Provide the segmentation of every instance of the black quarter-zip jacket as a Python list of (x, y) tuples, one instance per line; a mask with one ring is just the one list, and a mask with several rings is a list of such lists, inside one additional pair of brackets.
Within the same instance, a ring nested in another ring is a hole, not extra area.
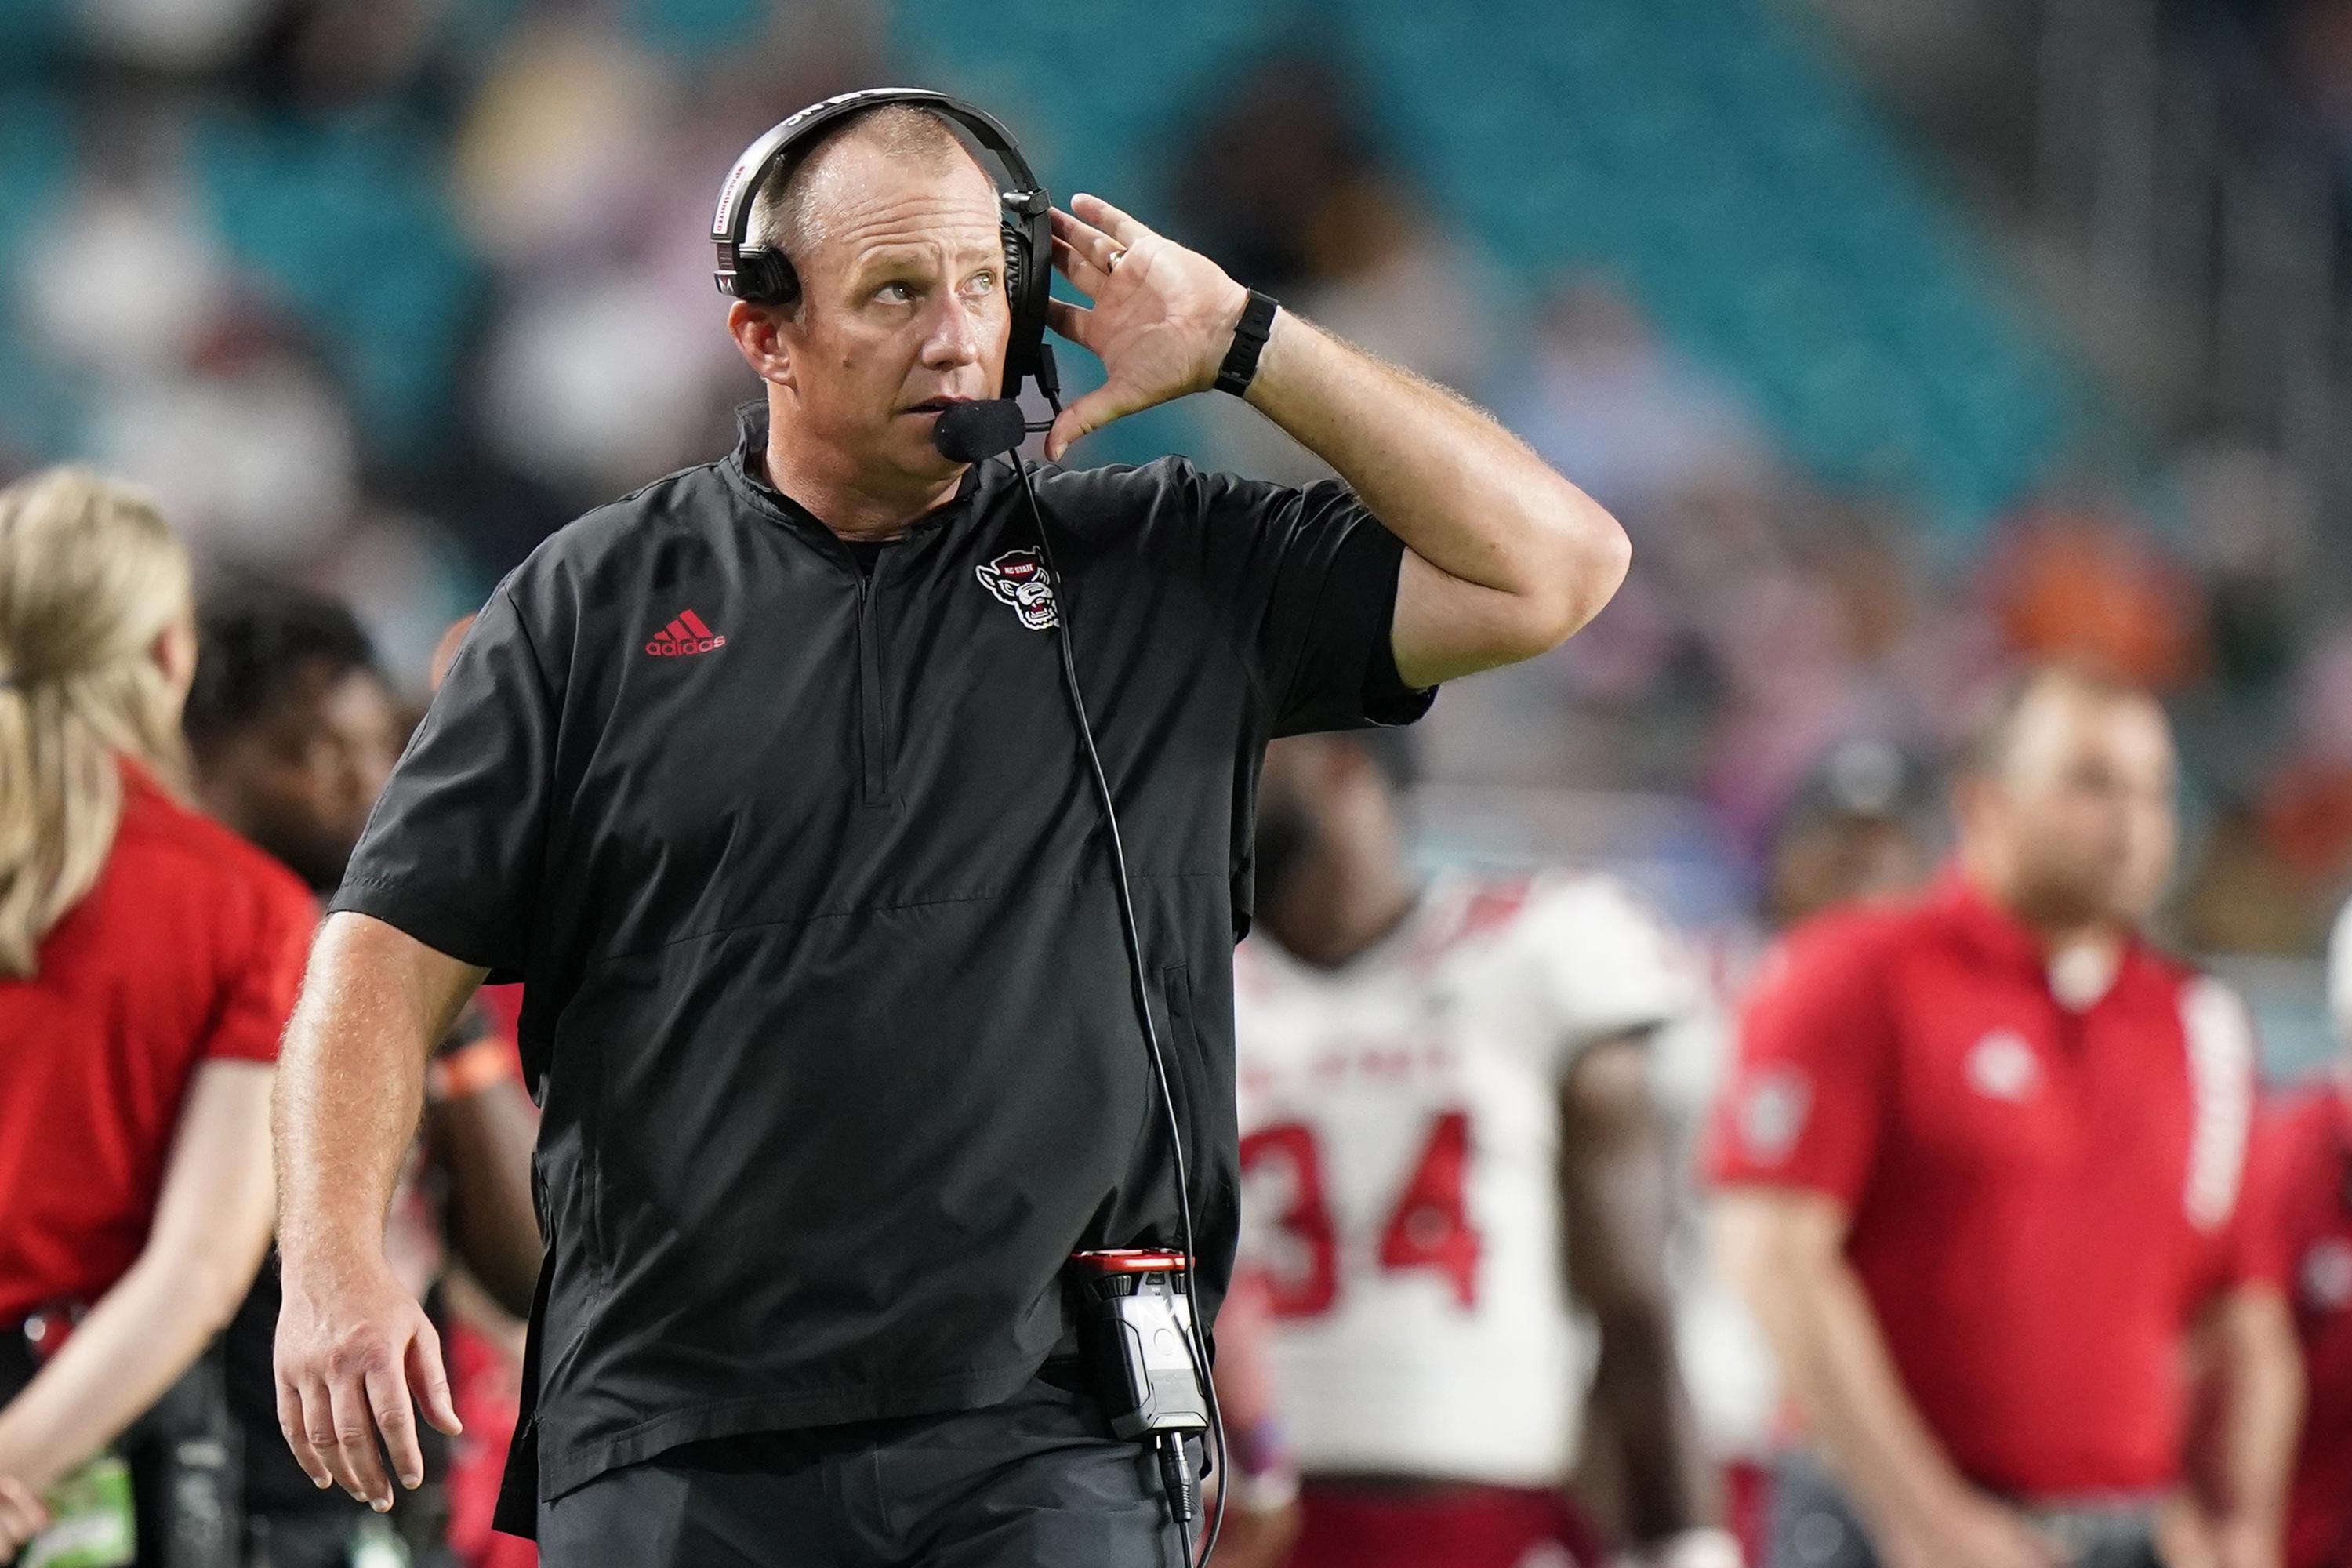
[(332, 908), (381, 918), (441, 952), (526, 983), (521, 1047), (544, 1114), (534, 1173), (550, 1249), (532, 1328), (533, 1365), (501, 1522), (527, 1528), (533, 1501), (688, 1440), (993, 1405), (1031, 1377), (1065, 1329), (1057, 1274), (1073, 1248), (1175, 1242), (1172, 1165), (1137, 1022), (1102, 821), (1060, 675), (1055, 623), (1066, 616), (1125, 839), (1154, 1008), (1187, 1138), (1204, 1308), (1213, 1312), (1229, 1277), (1237, 1226), (1231, 948), (1248, 921), (1253, 804), (1265, 742), (1273, 734), (1412, 720), (1430, 700), (1398, 682), (1388, 637), (1402, 547), (1339, 483), (1289, 489), (1203, 473), (1177, 458), (1134, 468), (1032, 470), (1066, 583), (1047, 582), (1012, 458), (982, 464), (864, 573), (844, 542), (757, 477), (766, 415), (754, 407), (730, 457), (663, 479), (557, 532), (493, 593), (377, 807)]

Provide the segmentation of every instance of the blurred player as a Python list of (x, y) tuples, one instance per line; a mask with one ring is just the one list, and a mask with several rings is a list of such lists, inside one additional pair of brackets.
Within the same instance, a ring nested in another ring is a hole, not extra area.
[[(364, 631), (342, 604), (289, 589), (253, 584), (208, 603), (200, 622), (201, 652), (185, 720), (202, 798), (212, 814), (320, 890), (336, 886), (399, 749), (403, 728), (394, 694)], [(423, 1293), (442, 1276), (451, 1249), (488, 1292), (518, 1315), (527, 1310), (540, 1253), (527, 1177), (536, 1121), (520, 1085), (513, 1049), (478, 1013), (468, 1013), (435, 1058), (429, 1072), (427, 1121), (388, 1215), (388, 1247)], [(310, 1484), (280, 1436), (270, 1355), (281, 1296), (275, 1267), (265, 1268), (227, 1336), (229, 1390), (243, 1432), (255, 1568), (341, 1568), (372, 1552), (375, 1562), (433, 1561), (443, 1546), (436, 1508), (404, 1510), (398, 1535), (362, 1501)]]
[(1853, 737), (1836, 744), (1776, 826), (1769, 856), (1762, 913), (1773, 931), (1787, 930), (1832, 904), (1908, 890), (1922, 882), (1931, 867), (1920, 825), (1931, 790), (1923, 764), (1893, 743), (1875, 737)]
[(1231, 1494), (1214, 1560), (1219, 1568), (1284, 1568), (1298, 1531), (1298, 1478), (1271, 1364), (1273, 1321), (1265, 1281), (1246, 1268), (1238, 1273), (1219, 1316), (1216, 1331), (1214, 1374), (1228, 1440), (1227, 1465), (1208, 1479), (1211, 1489), (1230, 1488)]
[(2285, 1568), (2352, 1568), (2352, 903), (2337, 919), (2328, 958), (2329, 1010), (2339, 1047), (2335, 1076), (2280, 1105), (2267, 1120), (2259, 1145), (2261, 1234), (2256, 1239), (2289, 1294), (2304, 1353), (2305, 1382), (2305, 1416), (2289, 1511)]
[(1649, 1089), (1646, 1035), (1690, 1005), (1693, 982), (1666, 931), (1618, 886), (1596, 878), (1506, 882), (1455, 879), (1422, 889), (1406, 867), (1381, 738), (1312, 737), (1271, 747), (1258, 805), (1256, 938), (1243, 948), (1237, 975), (1245, 1234), (1242, 1256), (1268, 1294), (1274, 1378), (1303, 1485), (1293, 1568), (1523, 1568), (1596, 1561), (1596, 1533), (1564, 1492), (1580, 1459), (1610, 1480), (1626, 1535), (1662, 1563), (1737, 1563), (1730, 1537), (1703, 1527), (1709, 1489), (1677, 1380), (1664, 1259), (1669, 1171)]
[(1834, 910), (1795, 931), (1758, 978), (1743, 1021), (1738, 1068), (1716, 1132), (1725, 1254), (1767, 1329), (1814, 1454), (1792, 1457), (1777, 1477), (1772, 1563), (1794, 1568), (2014, 1568), (2148, 1563), (2181, 1474), (2189, 1399), (2180, 1373), (2201, 1313), (2211, 1312), (2232, 1465), (2225, 1510), (2172, 1543), (2236, 1568), (2275, 1563), (2284, 1442), (2293, 1422), (2293, 1349), (2277, 1292), (2238, 1269), (2236, 1219), (2252, 1091), (2253, 1037), (2243, 1005), (2227, 989), (2154, 951), (2137, 932), (2167, 881), (2174, 848), (2172, 745), (2161, 709), (2143, 691), (2081, 672), (2052, 668), (2016, 682), (1982, 727), (1958, 788), (1959, 863), (1922, 897)]

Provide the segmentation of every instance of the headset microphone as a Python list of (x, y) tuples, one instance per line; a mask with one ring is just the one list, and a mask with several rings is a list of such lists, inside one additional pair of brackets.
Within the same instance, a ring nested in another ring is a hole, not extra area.
[(949, 460), (962, 463), (978, 462), (1017, 448), (1028, 429), (1023, 412), (1016, 399), (1002, 397), (953, 403), (938, 415), (931, 432), (932, 444)]

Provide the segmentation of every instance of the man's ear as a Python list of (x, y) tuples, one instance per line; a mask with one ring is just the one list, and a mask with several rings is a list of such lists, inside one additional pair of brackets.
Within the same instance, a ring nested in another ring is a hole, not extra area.
[(739, 300), (731, 304), (728, 315), (729, 329), (744, 360), (764, 382), (789, 387), (794, 385), (791, 353), (783, 334), (784, 316), (776, 307)]

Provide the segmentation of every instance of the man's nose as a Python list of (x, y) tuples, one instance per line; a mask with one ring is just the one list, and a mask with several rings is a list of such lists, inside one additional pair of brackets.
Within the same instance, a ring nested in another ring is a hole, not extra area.
[(963, 299), (950, 293), (941, 300), (925, 339), (922, 360), (927, 368), (942, 369), (975, 363), (979, 356), (980, 337), (973, 311)]

